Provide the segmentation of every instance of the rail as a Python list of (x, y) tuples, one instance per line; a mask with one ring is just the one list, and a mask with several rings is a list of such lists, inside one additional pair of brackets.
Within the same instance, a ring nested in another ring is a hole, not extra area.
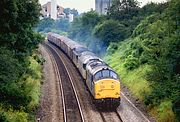
[[(66, 78), (64, 76), (63, 80), (61, 75), (61, 82), (60, 84), (62, 85), (60, 85), (62, 90), (64, 89), (66, 92), (70, 92), (69, 91), (67, 87), (69, 85), (65, 84), (67, 82), (62, 82), (63, 81), (70, 81), (70, 83), (72, 87), (74, 95), (75, 96), (78, 107), (79, 112), (80, 116), (82, 122), (84, 122), (84, 119), (80, 103), (78, 97), (75, 86), (74, 85), (73, 81), (67, 68), (62, 58), (59, 54), (57, 50), (52, 46), (50, 44), (46, 44), (46, 46), (50, 51), (54, 57), (56, 61), (56, 67), (57, 65), (57, 68), (59, 64), (59, 68), (60, 66), (62, 71), (62, 68), (64, 68), (64, 71), (63, 72), (58, 68), (59, 72), (59, 73), (58, 73), (60, 77), (60, 72), (61, 72), (64, 74), (65, 74), (67, 73)], [(65, 106), (64, 109), (64, 117), (65, 115), (64, 119), (65, 117), (64, 121), (66, 122), (67, 121), (67, 117), (68, 119), (71, 118), (76, 118), (78, 117), (74, 117), (72, 114), (71, 117), (68, 117), (68, 115), (67, 115), (69, 110), (72, 107), (72, 111), (74, 107), (75, 109), (75, 104), (74, 106), (68, 107), (69, 106), (73, 103), (69, 103), (68, 104), (68, 96), (66, 96), (63, 94), (64, 95), (63, 97)], [(70, 98), (70, 94), (64, 93), (68, 95), (69, 95), (69, 99)], [(69, 113), (73, 113), (74, 114), (73, 112), (69, 112)], [(66, 91), (65, 89), (66, 88)], [(69, 101), (70, 102), (70, 99)]]

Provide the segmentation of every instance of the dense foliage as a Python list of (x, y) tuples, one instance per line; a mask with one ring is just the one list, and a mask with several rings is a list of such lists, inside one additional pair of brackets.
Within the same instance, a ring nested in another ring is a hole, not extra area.
[(41, 33), (45, 34), (49, 32), (52, 32), (67, 36), (69, 31), (70, 25), (70, 23), (68, 19), (67, 18), (56, 20), (54, 20), (49, 18), (45, 18), (41, 20), (40, 21), (37, 27), (36, 26), (36, 31)]
[[(180, 30), (179, 26), (180, 20), (180, 2), (177, 0), (172, 0), (170, 2), (158, 5), (151, 3), (142, 8), (146, 13), (147, 11), (148, 16), (142, 20), (138, 26), (134, 29), (132, 34), (130, 38), (123, 42), (119, 44), (119, 49), (116, 51), (112, 50), (113, 45), (108, 48), (111, 54), (113, 53), (119, 60), (122, 65), (117, 69), (125, 72), (124, 73), (120, 72), (123, 76), (124, 83), (133, 90), (134, 93), (144, 97), (142, 98), (152, 113), (156, 117), (158, 121), (175, 121), (172, 112), (172, 108), (177, 117), (179, 117), (180, 109), (178, 104), (180, 100), (179, 98), (180, 94), (180, 74), (179, 70), (180, 64), (179, 65), (180, 55), (179, 47), (180, 43)], [(129, 84), (131, 80), (131, 84), (140, 84), (146, 83), (146, 85), (142, 85), (142, 89), (141, 87), (138, 94), (136, 91), (137, 89), (134, 88)], [(144, 79), (141, 83), (138, 82), (142, 79), (135, 78), (127, 77), (133, 72), (135, 72)], [(108, 59), (112, 63), (116, 59)], [(139, 11), (144, 14), (146, 14), (141, 10)], [(118, 66), (113, 65), (114, 68)]]
[[(34, 70), (31, 65), (39, 67), (39, 65), (31, 64), (38, 59), (29, 57), (33, 55), (33, 50), (35, 50), (42, 39), (40, 35), (34, 32), (33, 33), (33, 29), (36, 25), (39, 19), (40, 11), (40, 5), (38, 4), (38, 0), (33, 0), (29, 1), (23, 0), (1, 0), (0, 3), (0, 44), (0, 103), (0, 121), (26, 121), (29, 117), (26, 112), (31, 112), (36, 107), (38, 103), (36, 98), (38, 98), (38, 91), (39, 87), (38, 85), (40, 82), (35, 83), (36, 79), (38, 82), (41, 76), (35, 77), (37, 73)], [(40, 68), (34, 68), (39, 72), (40, 72)], [(22, 116), (22, 120), (20, 119)]]
[(105, 45), (109, 45), (111, 41), (112, 42), (117, 42), (124, 39), (126, 37), (124, 37), (126, 33), (124, 30), (125, 26), (124, 25), (119, 23), (118, 21), (114, 20), (107, 20), (103, 21), (103, 22), (96, 25), (93, 31), (93, 35), (97, 38), (101, 40)]

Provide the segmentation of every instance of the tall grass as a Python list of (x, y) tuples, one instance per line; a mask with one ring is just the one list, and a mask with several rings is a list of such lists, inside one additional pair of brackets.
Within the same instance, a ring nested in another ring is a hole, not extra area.
[[(147, 81), (146, 78), (146, 73), (151, 70), (153, 70), (150, 65), (146, 64), (141, 65), (137, 68), (130, 70), (126, 70), (128, 69), (124, 66), (125, 62), (125, 56), (128, 52), (127, 51), (130, 45), (130, 41), (132, 40), (128, 40), (118, 45), (119, 49), (115, 51), (111, 54), (107, 54), (104, 58), (105, 61), (119, 74), (121, 82), (122, 83), (131, 91), (133, 95), (143, 101), (145, 100), (145, 96), (151, 94), (152, 90), (153, 90), (151, 82)], [(151, 115), (155, 117), (158, 122), (173, 122), (178, 120), (175, 120), (175, 116), (172, 110), (172, 101), (168, 100), (169, 99), (165, 100), (156, 105), (150, 106), (152, 105), (147, 106), (148, 110)]]
[(148, 71), (150, 68), (151, 67), (147, 65), (143, 65), (138, 68), (131, 71), (128, 71), (124, 66), (124, 61), (120, 56), (120, 55), (119, 51), (117, 51), (112, 55), (107, 56), (104, 58), (109, 65), (114, 69), (116, 70), (116, 71), (119, 75), (121, 81), (124, 85), (128, 87), (133, 94), (141, 100), (144, 100), (144, 94), (149, 94), (151, 92), (151, 88), (149, 82), (146, 80), (145, 80), (144, 76), (147, 70)]

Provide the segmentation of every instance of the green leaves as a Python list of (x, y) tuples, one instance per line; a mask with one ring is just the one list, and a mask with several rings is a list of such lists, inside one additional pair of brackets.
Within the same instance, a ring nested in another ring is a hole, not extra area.
[(99, 13), (95, 13), (97, 12), (91, 10), (91, 11), (88, 12), (83, 14), (82, 19), (82, 25), (91, 30), (92, 30), (94, 26), (98, 24), (101, 20), (101, 17), (97, 14)]
[[(0, 45), (2, 46), (6, 46), (13, 50), (16, 50), (18, 54), (19, 53), (24, 53), (31, 52), (29, 51), (33, 48), (33, 44), (31, 48), (28, 44), (29, 48), (26, 48), (28, 43), (30, 42), (31, 44), (31, 38), (32, 40), (34, 39), (28, 36), (33, 35), (33, 31), (32, 30), (34, 26), (35, 26), (39, 19), (40, 11), (40, 5), (38, 4), (38, 0), (33, 0), (29, 1), (23, 0), (13, 0), (9, 1), (2, 0), (0, 3), (1, 8), (0, 9), (1, 13), (0, 14), (0, 24), (1, 22), (0, 29)], [(33, 40), (35, 41), (40, 42), (40, 40)]]
[[(14, 103), (18, 104), (20, 102), (18, 102), (19, 97), (23, 96), (22, 93), (19, 92), (20, 85), (18, 85), (18, 81), (20, 76), (25, 72), (25, 68), (23, 68), (19, 61), (16, 58), (15, 60), (14, 54), (13, 52), (8, 50), (4, 48), (0, 48), (1, 49), (0, 56), (0, 95), (0, 102), (9, 102), (14, 104)], [(16, 99), (17, 101), (12, 101)]]
[(22, 72), (23, 71), (18, 70), (21, 69), (20, 64), (19, 66), (18, 61), (17, 59), (13, 59), (15, 58), (13, 52), (8, 50), (5, 48), (0, 48), (1, 52), (0, 53), (0, 63), (1, 61), (0, 66), (0, 85), (4, 83), (7, 83), (12, 81), (12, 82), (16, 81)]
[[(28, 114), (23, 111), (28, 111), (27, 105), (33, 100), (32, 96), (28, 95), (29, 91), (30, 91), (28, 86), (25, 80), (27, 76), (29, 68), (29, 62), (25, 59), (32, 54), (32, 52), (42, 40), (42, 37), (38, 34), (33, 32), (33, 28), (37, 23), (39, 19), (40, 11), (40, 6), (37, 0), (1, 0), (0, 3), (0, 40), (0, 120), (4, 121), (8, 120), (15, 121), (27, 121)], [(13, 116), (15, 108), (24, 112), (20, 113), (17, 112), (17, 116)], [(7, 112), (9, 110), (11, 115), (8, 115)], [(4, 111), (5, 114), (2, 114), (1, 111)], [(32, 90), (34, 88), (34, 87), (30, 89)]]
[(124, 29), (126, 27), (118, 22), (119, 21), (113, 20), (105, 20), (107, 21), (103, 21), (103, 22), (96, 25), (93, 31), (94, 36), (98, 38), (106, 44), (104, 45), (109, 45), (110, 42), (117, 42), (124, 39), (125, 37), (125, 35), (126, 33)]
[(108, 13), (110, 17), (115, 19), (118, 20), (127, 20), (132, 18), (132, 17), (137, 15), (138, 13), (139, 6), (138, 5), (139, 3), (135, 0), (114, 0), (111, 7), (110, 8), (109, 12)]

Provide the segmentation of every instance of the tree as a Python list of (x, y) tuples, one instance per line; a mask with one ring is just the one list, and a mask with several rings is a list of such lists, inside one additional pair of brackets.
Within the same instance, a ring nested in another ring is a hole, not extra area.
[(69, 30), (69, 28), (70, 24), (68, 19), (62, 19), (55, 21), (54, 29), (55, 28), (56, 28), (62, 31), (68, 32)]
[(78, 12), (75, 8), (71, 9), (70, 8), (66, 8), (65, 7), (64, 12), (66, 15), (73, 14), (74, 16), (78, 16)]
[(65, 14), (68, 15), (70, 14), (71, 9), (69, 8), (65, 8), (64, 11)]
[(30, 72), (28, 66), (29, 66), (29, 62), (27, 61), (27, 57), (31, 55), (33, 50), (37, 48), (38, 44), (40, 43), (42, 39), (40, 35), (34, 32), (33, 30), (39, 20), (40, 12), (40, 6), (38, 2), (38, 0), (29, 0), (31, 1), (23, 0), (1, 0), (0, 3), (0, 38), (0, 102), (4, 104), (7, 104), (15, 108), (26, 107), (30, 100), (31, 99), (25, 91), (26, 87), (23, 82), (23, 78), (21, 77), (25, 74), (29, 74), (26, 72)]
[(86, 43), (88, 40), (88, 38), (90, 38), (92, 34), (91, 34), (93, 29), (95, 25), (99, 23), (99, 22), (103, 20), (104, 19), (95, 12), (96, 11), (90, 11), (88, 12), (83, 14), (82, 17), (75, 18), (71, 25), (71, 28), (70, 37), (76, 40)]
[(70, 34), (70, 38), (72, 38), (72, 39), (80, 42), (84, 44), (88, 47), (95, 52), (100, 52), (98, 51), (103, 49), (102, 48), (100, 44), (99, 43), (99, 39), (95, 38), (92, 33), (93, 30), (96, 25), (102, 21), (103, 21), (104, 17), (100, 15), (99, 15), (94, 11), (92, 10), (86, 13), (83, 13), (81, 17), (79, 17), (75, 18), (73, 22), (71, 24), (70, 30), (71, 30)]
[(139, 3), (135, 0), (114, 0), (111, 7), (110, 8), (108, 14), (111, 17), (109, 18), (113, 18), (119, 20), (125, 20), (133, 18), (135, 16), (137, 16), (139, 8)]
[(126, 27), (118, 22), (119, 21), (113, 20), (107, 20), (105, 21), (104, 21), (101, 23), (95, 26), (93, 33), (95, 37), (96, 37), (102, 41), (103, 41), (103, 43), (107, 46), (108, 46), (110, 42), (115, 42), (119, 41), (124, 40), (125, 36), (125, 32), (126, 33), (124, 28)]
[[(23, 0), (13, 0), (9, 1), (3, 0), (0, 2), (1, 9), (0, 7), (0, 24), (1, 22), (0, 29), (0, 45), (2, 46), (6, 46), (16, 51), (16, 53), (20, 54), (21, 53), (29, 53), (32, 48), (40, 41), (40, 39), (36, 38), (34, 33), (32, 30), (33, 30), (33, 28), (37, 23), (39, 19), (40, 11), (40, 6), (38, 2), (38, 0), (33, 0), (29, 1)], [(39, 40), (34, 40), (35, 37), (36, 39), (38, 39)]]
[(155, 3), (151, 2), (147, 4), (140, 9), (140, 15), (143, 16), (148, 16), (154, 13), (162, 13), (168, 6), (168, 2), (162, 3)]
[(88, 12), (83, 14), (82, 19), (82, 25), (86, 28), (90, 29), (90, 30), (94, 28), (96, 24), (98, 24), (102, 19), (102, 17), (98, 15), (98, 13), (92, 10)]
[(46, 19), (42, 19), (39, 23), (37, 27), (37, 30), (38, 32), (43, 31), (48, 28), (52, 28), (53, 24), (54, 24), (54, 20), (49, 18), (44, 18)]
[(78, 12), (74, 7), (72, 10), (71, 8), (71, 14), (75, 15), (73, 16), (78, 16), (79, 13)]
[(134, 29), (140, 22), (142, 18), (139, 14), (140, 6), (139, 8), (139, 3), (135, 0), (114, 0), (111, 7), (110, 8), (108, 12), (108, 17), (109, 19), (113, 19), (117, 20), (122, 24), (125, 26), (126, 32), (126, 37), (132, 36), (131, 35)]

